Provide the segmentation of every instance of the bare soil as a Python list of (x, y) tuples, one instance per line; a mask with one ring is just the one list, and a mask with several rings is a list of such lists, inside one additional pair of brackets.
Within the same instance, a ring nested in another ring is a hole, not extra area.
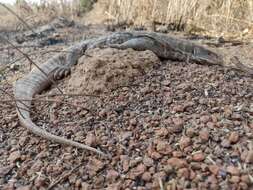
[(90, 94), (99, 94), (109, 92), (113, 89), (117, 88), (121, 86), (127, 86), (132, 82), (134, 77), (142, 75), (153, 69), (156, 65), (160, 63), (159, 59), (153, 52), (149, 51), (142, 51), (138, 52), (131, 49), (123, 50), (119, 50), (110, 48), (102, 49), (95, 48), (86, 52), (84, 56), (80, 58), (77, 66), (73, 69), (72, 74), (68, 83), (68, 93), (74, 93), (79, 94), (83, 92)]
[[(207, 66), (168, 61), (160, 61), (151, 56), (150, 51), (146, 57), (151, 57), (152, 64), (145, 68), (145, 73), (127, 76), (121, 80), (129, 82), (122, 85), (117, 83), (116, 88), (108, 88), (106, 92), (94, 95), (93, 90), (80, 92), (83, 96), (52, 96), (56, 91), (54, 87), (43, 93), (44, 101), (35, 101), (32, 111), (32, 117), (35, 123), (52, 133), (90, 145), (112, 155), (112, 159), (105, 159), (91, 153), (60, 145), (49, 142), (32, 134), (19, 125), (13, 102), (1, 102), (0, 119), (0, 189), (106, 189), (203, 189), (253, 189), (253, 78), (239, 72), (219, 66)], [(96, 63), (97, 60), (109, 61), (110, 68), (116, 68), (110, 60), (114, 59), (118, 63), (120, 55), (133, 55), (122, 60), (134, 60), (139, 63), (144, 52), (136, 52), (132, 50), (120, 51), (106, 49), (101, 51), (104, 58), (94, 55), (88, 59)], [(11, 83), (29, 71), (29, 63), (23, 59), (17, 63), (18, 68), (8, 67), (5, 72), (6, 80), (2, 77), (1, 82), (1, 89), (12, 94), (12, 87)], [(53, 46), (38, 48), (28, 48), (24, 49), (37, 63), (41, 63), (56, 53), (42, 54), (43, 51), (62, 49), (70, 44), (59, 44)], [(102, 29), (87, 28), (86, 30), (78, 30), (68, 31), (69, 38), (81, 38), (99, 35)], [(68, 93), (70, 88), (69, 83), (79, 71), (78, 77), (82, 80), (79, 68), (84, 67), (80, 64), (73, 71), (71, 76), (59, 82), (59, 87)], [(235, 54), (243, 48), (247, 48), (252, 51), (252, 45), (223, 47), (217, 50), (221, 51), (233, 48)], [(14, 49), (8, 49), (12, 60), (21, 57)], [(1, 92), (1, 101), (11, 99), (7, 94)], [(91, 68), (95, 72), (98, 67), (88, 64), (84, 69)], [(240, 58), (250, 60), (247, 54), (240, 53)], [(96, 81), (96, 77), (89, 77), (90, 86)], [(111, 51), (117, 52), (112, 59), (107, 56)], [(0, 50), (0, 55), (6, 55), (6, 50)]]

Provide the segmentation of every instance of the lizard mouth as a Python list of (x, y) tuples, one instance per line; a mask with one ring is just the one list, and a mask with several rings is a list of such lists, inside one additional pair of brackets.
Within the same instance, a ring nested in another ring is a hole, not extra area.
[(194, 51), (192, 55), (195, 61), (199, 63), (199, 64), (203, 64), (203, 63), (215, 65), (216, 64), (220, 64), (224, 61), (223, 60), (222, 56), (215, 53), (209, 50), (205, 49), (204, 49), (201, 47), (198, 47), (194, 48)]

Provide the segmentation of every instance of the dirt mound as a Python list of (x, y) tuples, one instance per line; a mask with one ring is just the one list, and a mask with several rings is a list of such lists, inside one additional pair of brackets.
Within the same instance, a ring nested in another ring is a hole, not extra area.
[(79, 59), (79, 64), (72, 73), (71, 77), (68, 84), (68, 90), (76, 93), (87, 92), (93, 94), (105, 93), (120, 86), (128, 85), (132, 81), (134, 80), (134, 77), (142, 75), (146, 73), (152, 69), (156, 65), (160, 63), (160, 61), (154, 53), (150, 51), (135, 51), (131, 49), (124, 50), (120, 50), (109, 48), (105, 49), (93, 49), (88, 51), (86, 55)]

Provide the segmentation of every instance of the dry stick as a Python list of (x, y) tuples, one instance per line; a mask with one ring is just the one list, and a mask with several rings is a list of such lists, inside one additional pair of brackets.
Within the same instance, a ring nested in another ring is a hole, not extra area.
[(82, 165), (82, 164), (83, 163), (79, 164), (75, 167), (69, 172), (61, 177), (50, 185), (48, 188), (48, 190), (49, 190), (56, 186), (57, 184), (66, 179), (74, 172)]
[[(9, 66), (10, 65), (15, 63), (27, 57), (22, 57), (24, 56), (20, 57), (15, 60), (11, 62), (7, 65), (3, 67), (2, 67), (0, 71), (5, 71)], [(50, 50), (48, 51), (42, 52), (41, 55), (43, 55), (48, 53), (55, 52), (62, 53), (60, 52), (68, 53), (71, 51), (59, 50)], [(27, 56), (30, 56), (38, 53), (36, 52), (32, 53), (31, 53)]]
[(54, 103), (60, 103), (67, 104), (67, 105), (79, 108), (82, 108), (86, 111), (90, 112), (90, 110), (86, 108), (85, 108), (82, 106), (76, 105), (62, 101), (55, 100), (51, 99), (46, 100), (34, 98), (30, 99), (16, 99), (12, 100), (14, 99), (8, 100), (0, 100), (0, 103), (6, 103), (20, 101), (28, 101), (26, 102), (33, 101), (43, 102)]
[[(5, 94), (6, 94), (10, 97), (12, 97), (10, 98), (16, 102), (15, 99), (15, 97), (5, 90), (4, 90), (0, 88), (0, 92), (1, 91)], [(20, 102), (20, 103), (29, 109), (28, 106), (21, 101)]]
[[(110, 157), (112, 156), (108, 155), (107, 155), (100, 151), (96, 149), (86, 145), (82, 145), (85, 146), (85, 150), (86, 149), (99, 154), (99, 155), (103, 155), (103, 156), (111, 158)], [(15, 105), (17, 109), (17, 110), (21, 116), (25, 119), (24, 115), (22, 114), (18, 106), (17, 105), (17, 99), (16, 101), (14, 97), (14, 99)], [(6, 94), (10, 96), (11, 97), (13, 96), (11, 95), (10, 95), (7, 91)], [(0, 90), (4, 91), (5, 93), (5, 91), (0, 88)], [(22, 102), (21, 102), (22, 104), (24, 103)]]
[[(22, 110), (33, 113), (33, 114), (38, 115), (36, 112), (32, 111), (29, 110), (18, 106), (15, 106), (20, 110)], [(11, 103), (7, 102), (5, 102), (5, 104), (10, 106), (13, 107), (13, 105)], [(0, 107), (2, 107), (7, 108), (2, 105), (0, 105)], [(15, 101), (14, 100), (14, 102), (15, 102)]]
[[(22, 48), (40, 48), (41, 46), (30, 45), (26, 45), (22, 46), (23, 45), (19, 46), (21, 45), (17, 46), (15, 46), (21, 49)], [(13, 46), (7, 46), (9, 47), (4, 47), (0, 48), (0, 52), (1, 51), (11, 48)]]
[(80, 97), (85, 96), (98, 98), (101, 98), (101, 96), (97, 95), (88, 94), (82, 93), (78, 94), (53, 94), (39, 95), (36, 97), (40, 98), (47, 97), (60, 96), (64, 96), (77, 97), (80, 96), (78, 97), (82, 96)]
[(25, 26), (35, 34), (37, 34), (24, 20), (11, 9), (9, 7), (2, 3), (0, 3), (0, 5), (6, 9), (18, 18)]
[[(15, 97), (14, 97), (6, 91), (0, 88), (0, 91), (4, 92), (6, 94), (12, 98), (14, 100), (16, 108), (17, 108), (17, 110), (22, 117), (25, 118), (21, 112), (17, 104), (17, 101), (15, 101)], [(27, 105), (22, 102), (20, 102), (20, 103), (29, 109)]]
[[(6, 94), (10, 97), (11, 97), (11, 99), (15, 100), (15, 98), (15, 97), (5, 90), (4, 90), (0, 88), (0, 92), (1, 91)], [(29, 109), (29, 107), (21, 101), (18, 102), (20, 103), (28, 109)], [(11, 86), (6, 79), (5, 78), (6, 83), (10, 86)], [(0, 74), (3, 76), (5, 75)], [(15, 102), (16, 102), (17, 101), (15, 101)], [(17, 104), (16, 105), (17, 107)]]
[[(47, 51), (41, 52), (40, 54), (42, 55), (53, 52), (60, 53), (64, 52), (65, 53), (70, 53), (70, 51), (60, 50), (49, 50)], [(22, 60), (23, 59), (27, 57), (22, 57), (24, 56), (20, 57), (13, 61), (8, 64), (13, 64), (17, 62), (18, 61)], [(38, 53), (39, 52), (35, 52), (31, 53), (29, 55), (27, 54), (29, 56), (33, 55)], [(3, 70), (7, 69), (9, 66), (10, 65), (8, 65), (4, 67)]]
[(3, 38), (5, 37), (0, 36), (0, 38), (1, 38), (8, 43), (15, 49), (28, 59), (28, 60), (31, 64), (35, 65), (37, 69), (43, 73), (47, 78), (47, 79), (51, 81), (59, 91), (59, 92), (63, 94), (63, 92), (58, 86), (54, 80), (53, 80), (40, 68), (28, 55), (18, 48), (7, 39)]

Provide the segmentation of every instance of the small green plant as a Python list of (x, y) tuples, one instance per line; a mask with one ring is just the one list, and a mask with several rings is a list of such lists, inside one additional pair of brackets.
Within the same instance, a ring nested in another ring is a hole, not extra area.
[(95, 0), (80, 0), (80, 4), (81, 12), (86, 12), (92, 9), (93, 4), (97, 1)]

